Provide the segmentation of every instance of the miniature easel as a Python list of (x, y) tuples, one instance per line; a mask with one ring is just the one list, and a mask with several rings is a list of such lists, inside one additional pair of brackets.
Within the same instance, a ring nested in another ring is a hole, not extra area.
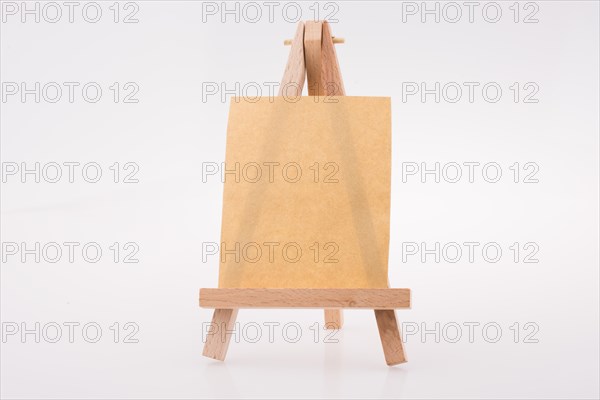
[[(209, 334), (202, 355), (219, 360), (224, 360), (228, 349), (231, 334), (226, 332), (234, 330), (238, 308), (325, 308), (325, 326), (329, 329), (341, 329), (343, 322), (341, 308), (358, 308), (374, 310), (387, 365), (395, 365), (406, 361), (395, 313), (395, 308), (410, 308), (410, 289), (322, 289), (218, 288), (216, 289), (200, 289), (200, 307), (215, 308), (212, 323), (220, 330), (219, 334)], [(301, 96), (306, 74), (308, 79), (308, 96), (344, 96), (345, 92), (334, 45), (344, 40), (332, 38), (328, 23), (324, 21), (308, 21), (299, 23), (294, 39), (284, 43), (292, 45), (278, 96), (296, 97)]]

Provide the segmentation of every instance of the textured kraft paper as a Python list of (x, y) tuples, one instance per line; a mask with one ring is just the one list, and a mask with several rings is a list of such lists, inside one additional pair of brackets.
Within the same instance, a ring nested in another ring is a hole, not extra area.
[(302, 97), (296, 102), (287, 101), (282, 97), (262, 98), (255, 102), (231, 102), (228, 125), (224, 185), (219, 284), (223, 288), (388, 288), (388, 265), (391, 173), (391, 98), (345, 97)]

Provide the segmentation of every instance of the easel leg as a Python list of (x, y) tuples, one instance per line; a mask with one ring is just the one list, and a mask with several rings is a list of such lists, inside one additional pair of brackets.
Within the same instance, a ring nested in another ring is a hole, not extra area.
[(343, 315), (341, 309), (324, 309), (325, 323), (325, 329), (341, 329), (343, 325)]
[(207, 357), (222, 361), (225, 359), (230, 341), (231, 335), (228, 331), (231, 332), (235, 329), (235, 323), (238, 311), (237, 309), (215, 309), (212, 320), (203, 351), (203, 355)]
[(384, 353), (387, 365), (394, 365), (406, 362), (407, 361), (405, 356), (395, 313), (395, 310), (374, 310)]

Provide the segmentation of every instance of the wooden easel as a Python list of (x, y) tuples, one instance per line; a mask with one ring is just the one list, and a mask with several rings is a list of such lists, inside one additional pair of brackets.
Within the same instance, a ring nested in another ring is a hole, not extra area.
[[(290, 289), (222, 288), (212, 289), (200, 289), (200, 307), (215, 308), (211, 326), (218, 327), (219, 332), (209, 332), (202, 355), (219, 360), (224, 360), (227, 352), (232, 331), (235, 325), (238, 309), (244, 308), (325, 308), (325, 326), (329, 329), (341, 329), (343, 323), (342, 308), (374, 309), (376, 319), (387, 365), (395, 365), (406, 361), (395, 313), (395, 308), (410, 308), (410, 289)], [(290, 53), (279, 91), (279, 96), (295, 97), (301, 96), (306, 74), (308, 81), (308, 96), (344, 96), (345, 92), (334, 45), (344, 41), (332, 37), (328, 23), (324, 21), (307, 21), (299, 23), (294, 39), (285, 43), (291, 45)]]

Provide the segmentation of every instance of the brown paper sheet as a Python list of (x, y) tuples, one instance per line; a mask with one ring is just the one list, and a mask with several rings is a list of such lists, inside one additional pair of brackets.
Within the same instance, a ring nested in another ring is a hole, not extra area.
[(303, 97), (295, 103), (281, 97), (260, 99), (256, 102), (232, 101), (228, 125), (224, 185), (219, 288), (386, 288), (388, 281), (388, 267), (391, 170), (391, 103), (388, 97), (339, 97)]

